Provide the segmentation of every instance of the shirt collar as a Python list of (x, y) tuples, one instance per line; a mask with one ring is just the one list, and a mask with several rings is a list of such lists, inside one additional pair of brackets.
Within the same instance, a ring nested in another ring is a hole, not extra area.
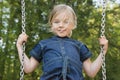
[(53, 36), (53, 38), (62, 39), (69, 39), (69, 37), (65, 36), (66, 37), (62, 37), (55, 35), (57, 36)]

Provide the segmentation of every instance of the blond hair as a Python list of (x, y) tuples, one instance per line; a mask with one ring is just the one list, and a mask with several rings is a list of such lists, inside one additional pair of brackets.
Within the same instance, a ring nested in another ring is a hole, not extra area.
[(49, 16), (49, 21), (48, 22), (50, 26), (52, 23), (52, 21), (53, 17), (61, 12), (66, 11), (68, 11), (72, 13), (74, 24), (74, 28), (76, 28), (77, 24), (77, 19), (76, 15), (74, 11), (70, 6), (63, 4), (58, 4), (60, 5), (55, 5)]

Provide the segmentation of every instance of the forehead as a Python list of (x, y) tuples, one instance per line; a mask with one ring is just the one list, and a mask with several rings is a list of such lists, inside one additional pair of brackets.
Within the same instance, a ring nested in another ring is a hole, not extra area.
[(53, 19), (61, 19), (59, 18), (64, 19), (62, 18), (67, 19), (73, 18), (73, 15), (71, 11), (67, 10), (62, 10), (57, 12), (55, 12), (57, 13), (53, 15)]

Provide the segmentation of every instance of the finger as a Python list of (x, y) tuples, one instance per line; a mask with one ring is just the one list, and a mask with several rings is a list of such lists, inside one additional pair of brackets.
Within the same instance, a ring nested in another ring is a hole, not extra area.
[(21, 34), (20, 33), (19, 38), (22, 38), (23, 36), (23, 34)]
[(24, 32), (22, 32), (22, 34), (27, 34)]
[(105, 36), (101, 36), (100, 39), (106, 39), (106, 37)]
[(26, 37), (28, 38), (28, 36), (25, 32), (21, 33)]

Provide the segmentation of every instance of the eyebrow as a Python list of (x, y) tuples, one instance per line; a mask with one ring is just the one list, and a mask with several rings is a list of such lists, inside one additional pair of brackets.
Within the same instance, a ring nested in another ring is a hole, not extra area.
[[(70, 18), (66, 18), (63, 20), (72, 20)], [(61, 20), (59, 19), (55, 19), (57, 18), (53, 19), (54, 20)]]

